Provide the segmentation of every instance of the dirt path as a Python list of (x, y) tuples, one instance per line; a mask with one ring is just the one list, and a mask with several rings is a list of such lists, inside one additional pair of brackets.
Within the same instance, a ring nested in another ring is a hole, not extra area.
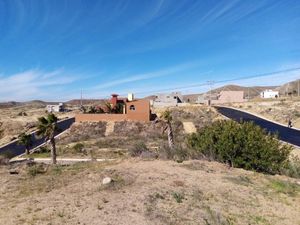
[(106, 126), (105, 135), (106, 136), (108, 136), (114, 132), (114, 130), (115, 122), (113, 121), (108, 121)]
[(189, 134), (191, 133), (195, 133), (197, 131), (195, 126), (193, 122), (183, 122), (183, 125), (185, 133)]

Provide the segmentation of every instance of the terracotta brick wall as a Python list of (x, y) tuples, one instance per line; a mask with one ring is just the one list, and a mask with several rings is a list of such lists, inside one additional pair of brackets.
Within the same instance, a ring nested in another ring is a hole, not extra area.
[[(146, 121), (146, 122), (150, 121), (150, 104), (149, 100), (135, 100), (137, 101), (128, 102), (126, 103), (126, 107), (127, 119), (130, 120)], [(134, 110), (129, 109), (131, 108), (129, 107), (134, 106)]]
[(103, 121), (119, 121), (126, 120), (126, 114), (76, 114), (75, 117), (75, 122), (81, 122), (88, 121), (92, 122)]
[(75, 117), (75, 121), (78, 122), (89, 121), (93, 122), (102, 121), (120, 121), (127, 120), (140, 121), (149, 122), (150, 120), (150, 104), (148, 100), (135, 100), (137, 101), (126, 102), (126, 114), (76, 114)]

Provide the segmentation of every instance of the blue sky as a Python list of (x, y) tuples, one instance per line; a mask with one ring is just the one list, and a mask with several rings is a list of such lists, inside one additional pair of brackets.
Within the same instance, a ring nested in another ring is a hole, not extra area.
[[(36, 99), (51, 100), (67, 100), (80, 97), (81, 88), (85, 98), (98, 98), (107, 96), (111, 93), (122, 93), (133, 92), (143, 96), (159, 90), (204, 83), (209, 80), (219, 81), (296, 67), (300, 67), (300, 0), (294, 0), (206, 0), (177, 0), (105, 0), (101, 1), (89, 0), (0, 0), (0, 101), (16, 100), (20, 101)], [(258, 78), (233, 82), (242, 85), (274, 85), (300, 78), (300, 70)], [(209, 87), (182, 88), (183, 93), (200, 93)]]

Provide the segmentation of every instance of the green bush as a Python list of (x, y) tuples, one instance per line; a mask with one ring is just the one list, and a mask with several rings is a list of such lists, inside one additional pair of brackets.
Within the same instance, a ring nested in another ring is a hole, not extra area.
[(40, 153), (49, 153), (51, 150), (46, 146), (41, 146), (38, 150), (37, 152)]
[(82, 152), (82, 151), (84, 148), (84, 144), (80, 143), (76, 143), (73, 147), (74, 151), (78, 153)]
[(216, 160), (221, 162), (228, 163), (233, 167), (238, 167), (250, 170), (272, 174), (280, 173), (281, 169), (285, 166), (288, 161), (288, 157), (291, 150), (291, 147), (285, 144), (280, 143), (276, 135), (269, 134), (260, 127), (249, 122), (244, 122), (240, 124), (233, 121), (228, 120), (224, 121), (217, 121), (201, 130), (197, 133), (193, 134), (188, 137), (188, 145), (198, 151), (211, 160)]
[(46, 172), (46, 169), (45, 169), (43, 164), (35, 164), (33, 165), (28, 167), (27, 169), (27, 173), (31, 176), (33, 177), (39, 174), (42, 174)]

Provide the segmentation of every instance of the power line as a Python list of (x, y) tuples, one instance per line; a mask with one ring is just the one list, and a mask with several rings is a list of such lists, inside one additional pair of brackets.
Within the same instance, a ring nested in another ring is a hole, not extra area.
[[(264, 77), (276, 74), (280, 74), (280, 73), (296, 71), (300, 70), (300, 67), (296, 67), (294, 68), (289, 68), (284, 70), (280, 70), (271, 72), (263, 73), (252, 75), (241, 77), (230, 79), (215, 81), (214, 80), (213, 84), (218, 84), (236, 81), (247, 80), (247, 79)], [(148, 91), (137, 92), (134, 94), (140, 94), (140, 95), (152, 93), (156, 93), (170, 91), (180, 90), (185, 89), (198, 87), (202, 87), (206, 86), (210, 84), (208, 80), (207, 82), (202, 83), (198, 83), (190, 85), (179, 86), (171, 88), (160, 89)], [(128, 94), (127, 93), (122, 93), (119, 95), (123, 96)], [(103, 97), (108, 97), (106, 96), (100, 96)]]
[[(243, 77), (236, 78), (224, 80), (214, 81), (213, 84), (227, 83), (228, 82), (244, 80), (254, 78), (264, 77), (276, 74), (278, 74), (286, 72), (290, 72), (300, 70), (300, 67), (295, 67), (297, 68), (291, 68), (283, 70), (276, 71), (265, 73), (258, 74), (254, 75), (251, 75)], [(168, 88), (164, 89), (150, 91), (140, 92), (135, 93), (137, 94), (145, 94), (149, 93), (169, 91), (176, 90), (191, 88), (205, 86), (209, 85), (208, 84), (208, 82), (204, 82), (206, 83), (201, 83), (190, 85), (180, 86), (172, 88)]]

